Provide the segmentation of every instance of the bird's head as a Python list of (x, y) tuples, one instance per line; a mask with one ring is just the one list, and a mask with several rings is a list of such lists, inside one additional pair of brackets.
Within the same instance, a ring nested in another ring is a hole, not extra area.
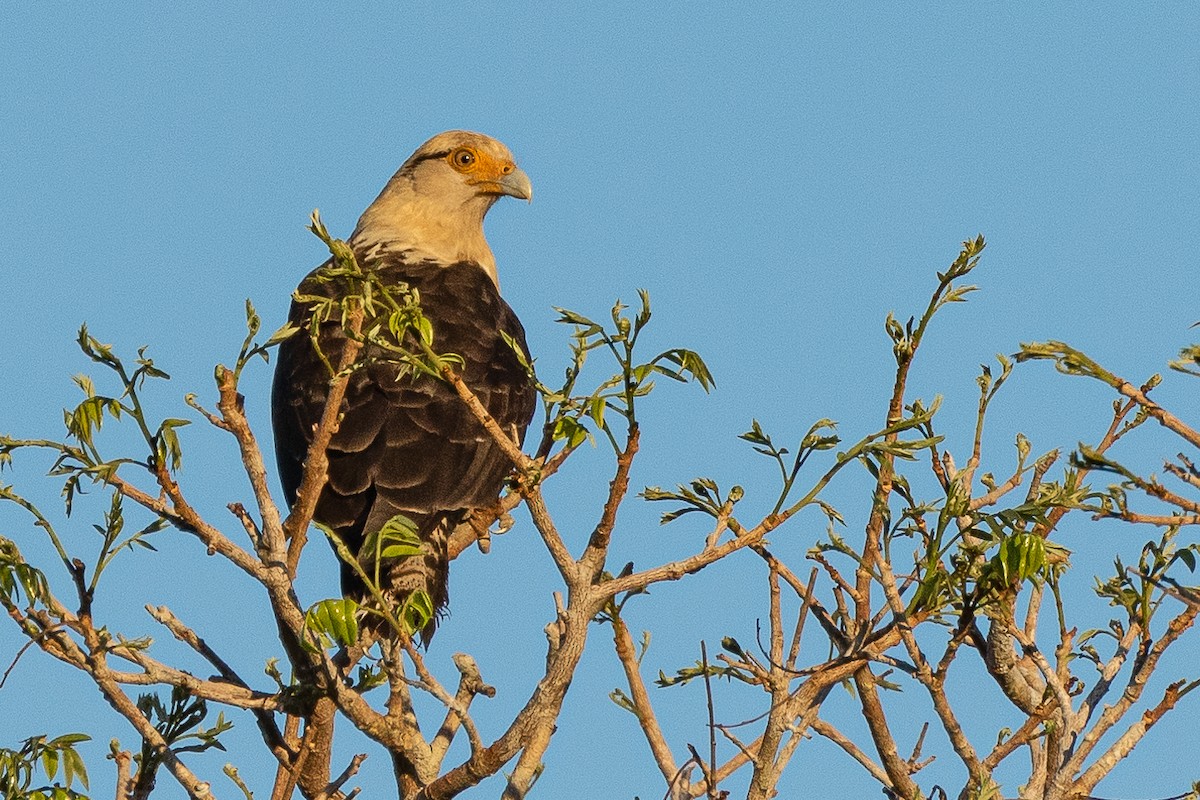
[(531, 201), (532, 189), (528, 176), (516, 166), (512, 153), (504, 144), (483, 134), (454, 130), (436, 135), (420, 147), (401, 167), (398, 175), (411, 174), (415, 189), (465, 204), (484, 202), (488, 207), (503, 195)]
[(410, 251), (414, 257), (428, 258), (444, 263), (475, 261), (496, 278), (494, 260), (483, 234), (483, 220), (488, 210), (503, 195), (531, 201), (533, 188), (527, 175), (518, 166), (506, 145), (483, 134), (455, 130), (438, 134), (419, 147), (405, 162), (360, 219), (349, 243), (362, 253), (386, 251)]

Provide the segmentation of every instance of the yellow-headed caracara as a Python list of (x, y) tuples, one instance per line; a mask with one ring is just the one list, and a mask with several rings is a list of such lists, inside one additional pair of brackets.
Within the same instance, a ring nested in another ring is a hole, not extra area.
[[(502, 195), (531, 200), (531, 183), (504, 144), (475, 132), (449, 131), (433, 137), (412, 154), (361, 217), (349, 241), (362, 270), (375, 272), (385, 284), (406, 284), (417, 292), (423, 315), (432, 325), (434, 351), (462, 357), (457, 372), (503, 429), (523, 437), (537, 401), (533, 383), (506, 336), (528, 356), (523, 327), (499, 293), (495, 261), (483, 234), (483, 218)], [(438, 611), (447, 605), (448, 536), (474, 509), (494, 504), (513, 465), (447, 383), (383, 358), (374, 361), (368, 344), (363, 363), (349, 378), (339, 427), (328, 448), (328, 481), (317, 502), (314, 520), (332, 528), (354, 553), (391, 518), (401, 513), (415, 522), (425, 554), (381, 565), (381, 584), (398, 598), (425, 588)], [(308, 447), (326, 401), (331, 375), (304, 332), (285, 340), (279, 350), (272, 395), (272, 413), (278, 465), (289, 506), (295, 502)], [(346, 336), (337, 320), (321, 324), (318, 343), (328, 359), (337, 365)], [(339, 282), (315, 279), (315, 270), (300, 284), (298, 295), (338, 296)], [(291, 324), (304, 328), (311, 313), (309, 305), (294, 300), (289, 317)], [(359, 595), (363, 588), (349, 565), (343, 565), (343, 592)], [(369, 575), (374, 568), (365, 552), (361, 558)], [(426, 638), (433, 633), (433, 622), (423, 632)]]

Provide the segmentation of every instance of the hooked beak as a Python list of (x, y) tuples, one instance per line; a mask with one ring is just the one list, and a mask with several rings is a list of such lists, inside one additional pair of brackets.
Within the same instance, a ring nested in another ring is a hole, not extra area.
[(501, 194), (511, 196), (531, 202), (532, 198), (532, 186), (528, 175), (518, 167), (514, 167), (512, 171), (495, 182)]

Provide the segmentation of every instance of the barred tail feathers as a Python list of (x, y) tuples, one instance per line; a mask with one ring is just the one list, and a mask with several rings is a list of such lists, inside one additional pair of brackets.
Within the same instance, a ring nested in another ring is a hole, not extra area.
[[(373, 552), (359, 552), (359, 564), (368, 575), (379, 574), (380, 588), (398, 610), (414, 591), (423, 590), (428, 594), (434, 613), (427, 625), (419, 632), (423, 642), (427, 645), (435, 632), (438, 620), (448, 605), (449, 537), (468, 513), (460, 510), (427, 513), (403, 512), (414, 524), (423, 553), (416, 555), (381, 559), (377, 571)], [(343, 563), (342, 571), (343, 594), (367, 605), (373, 604), (369, 592), (352, 566)]]

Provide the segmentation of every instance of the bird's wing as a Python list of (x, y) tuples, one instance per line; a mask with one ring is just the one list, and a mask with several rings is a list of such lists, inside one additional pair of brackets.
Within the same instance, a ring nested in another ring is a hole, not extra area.
[[(492, 503), (512, 465), (449, 386), (433, 377), (402, 371), (381, 353), (368, 352), (369, 364), (352, 374), (346, 390), (341, 426), (329, 445), (329, 480), (314, 518), (342, 532), (350, 545), (397, 513), (426, 513), (467, 510)], [(525, 349), (523, 328), (485, 273), (473, 264), (409, 264), (393, 259), (370, 265), (390, 283), (403, 281), (419, 291), (422, 311), (434, 329), (434, 350), (462, 358), (462, 377), (502, 427), (523, 434), (537, 401), (532, 382), (501, 331)], [(328, 386), (328, 370), (314, 352), (309, 337), (298, 334), (281, 345), (274, 388), (273, 413), (280, 470), (289, 501), (294, 499), (313, 427), (320, 418)], [(328, 359), (336, 364), (345, 341), (340, 324), (327, 323), (321, 328), (321, 347)], [(306, 282), (304, 292), (334, 294), (337, 285)], [(308, 309), (294, 302), (291, 317), (293, 324), (304, 325)]]

